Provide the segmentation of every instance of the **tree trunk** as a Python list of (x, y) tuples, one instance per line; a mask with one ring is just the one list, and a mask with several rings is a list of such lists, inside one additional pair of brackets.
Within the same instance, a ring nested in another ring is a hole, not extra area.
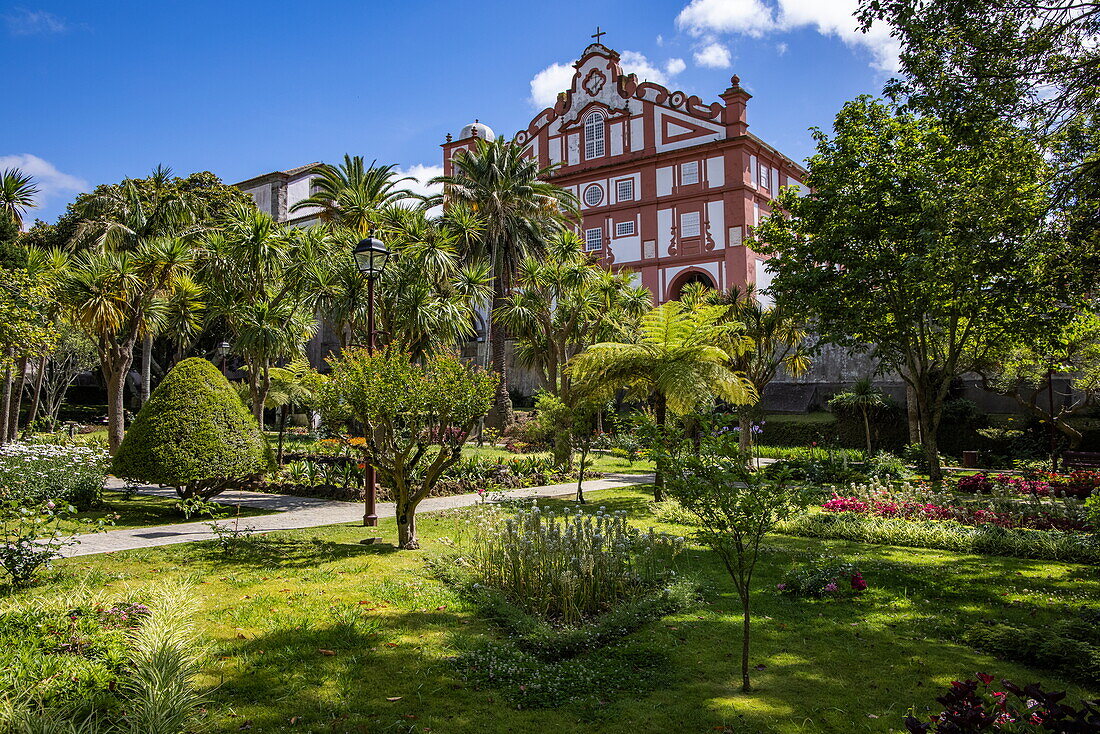
[(747, 455), (751, 448), (751, 432), (752, 422), (751, 417), (745, 410), (741, 410), (738, 415), (739, 435), (739, 449)]
[(939, 418), (939, 410), (938, 403), (942, 403), (931, 398), (926, 394), (918, 393), (917, 398), (920, 413), (921, 443), (924, 450), (925, 458), (928, 465), (929, 479), (934, 482), (940, 482), (943, 477), (942, 467), (939, 459), (937, 438)]
[(912, 386), (906, 383), (906, 402), (908, 423), (909, 441), (910, 444), (916, 444), (921, 443), (921, 436), (919, 410), (917, 403), (916, 394)]
[(400, 549), (415, 550), (420, 548), (415, 525), (415, 507), (407, 499), (397, 502), (396, 515), (398, 527), (398, 544)]
[[(0, 398), (0, 446), (8, 442), (8, 416), (10, 411), (13, 381), (12, 372), (12, 368), (9, 362), (5, 370), (4, 382), (2, 398)], [(8, 356), (10, 359), (14, 350), (8, 349)]]
[(10, 441), (15, 441), (18, 436), (18, 430), (23, 394), (25, 387), (29, 358), (25, 356), (19, 359), (15, 375), (16, 379), (12, 389), (12, 397), (9, 409), (7, 434)]
[(126, 380), (132, 361), (132, 350), (121, 356), (103, 360), (102, 368), (107, 382), (108, 404), (108, 432), (109, 450), (112, 455), (116, 454), (125, 432), (125, 398)]
[(587, 465), (587, 458), (589, 450), (590, 441), (584, 441), (580, 453), (578, 472), (578, 480), (576, 500), (579, 504), (585, 504), (586, 502), (583, 492), (584, 473)]
[(749, 675), (750, 631), (750, 601), (747, 588), (742, 594), (743, 614), (742, 655), (741, 671), (742, 673), (742, 691), (747, 692), (751, 691), (751, 687)]
[(658, 451), (655, 464), (654, 499), (658, 502), (663, 501), (664, 487), (664, 471), (663, 466), (664, 460), (663, 455), (667, 447), (665, 431), (667, 408), (667, 399), (663, 393), (658, 393), (656, 397), (655, 416), (658, 432), (657, 440), (663, 444), (662, 450)]
[(152, 360), (153, 346), (153, 339), (151, 334), (144, 336), (142, 347), (142, 363), (141, 382), (139, 406), (143, 407), (150, 397), (151, 391)]
[(863, 406), (862, 411), (863, 420), (865, 428), (866, 446), (866, 455), (869, 460), (872, 455), (872, 447), (871, 432), (869, 424), (869, 418), (867, 408)]
[(49, 357), (44, 353), (40, 358), (33, 391), (31, 403), (25, 425), (25, 429), (28, 433), (33, 429), (33, 425), (36, 420), (40, 405), (45, 373)]
[(494, 284), (494, 293), (491, 308), (490, 318), (491, 364), (492, 370), (501, 377), (494, 394), (493, 406), (488, 415), (488, 424), (505, 432), (514, 422), (514, 417), (508, 383), (509, 367), (507, 363), (506, 336), (504, 326), (494, 314), (497, 308), (501, 306), (505, 295), (499, 277)]

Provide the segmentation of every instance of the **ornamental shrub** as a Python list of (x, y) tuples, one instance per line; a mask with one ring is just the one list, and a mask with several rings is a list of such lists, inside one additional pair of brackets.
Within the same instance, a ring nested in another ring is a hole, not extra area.
[(785, 594), (821, 598), (838, 598), (855, 596), (866, 590), (868, 586), (857, 564), (823, 556), (798, 565), (789, 570), (777, 586), (778, 591)]
[(178, 363), (163, 379), (130, 426), (114, 459), (112, 470), (115, 475), (129, 480), (172, 486), (183, 500), (193, 497), (209, 499), (231, 486), (269, 470), (273, 464), (270, 448), (257, 423), (223, 375), (207, 359), (191, 358)]

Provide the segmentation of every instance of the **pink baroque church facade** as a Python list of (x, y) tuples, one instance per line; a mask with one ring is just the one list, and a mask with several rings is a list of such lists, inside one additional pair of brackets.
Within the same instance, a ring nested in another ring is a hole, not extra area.
[[(783, 186), (795, 186), (804, 192), (805, 169), (748, 131), (747, 104), (751, 95), (741, 87), (736, 75), (718, 101), (706, 106), (699, 98), (623, 73), (617, 52), (593, 42), (576, 63), (570, 90), (560, 93), (555, 105), (540, 112), (513, 138), (545, 167), (554, 166), (552, 181), (577, 195), (583, 219), (580, 233), (587, 249), (612, 268), (634, 271), (659, 302), (677, 298), (685, 284), (696, 281), (721, 290), (753, 283), (764, 289), (770, 280), (765, 258), (745, 245), (753, 227), (770, 212), (771, 201)], [(477, 121), (443, 144), (445, 174), (453, 174), (452, 157), (460, 150), (474, 147), (478, 138), (494, 139), (494, 131)]]

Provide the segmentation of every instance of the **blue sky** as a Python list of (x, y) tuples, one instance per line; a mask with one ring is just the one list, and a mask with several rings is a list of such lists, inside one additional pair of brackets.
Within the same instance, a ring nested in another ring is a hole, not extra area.
[(599, 24), (607, 33), (602, 42), (624, 54), (627, 70), (714, 102), (736, 72), (754, 96), (748, 111), (751, 130), (798, 161), (811, 153), (810, 126), (828, 126), (841, 103), (861, 93), (877, 94), (893, 68), (895, 51), (884, 28), (865, 36), (854, 32), (853, 0), (617, 0), (610, 2), (372, 2), (335, 0), (317, 4), (249, 0), (8, 2), (0, 0), (0, 67), (10, 70), (0, 78), (0, 169), (17, 164), (38, 177), (44, 190), (39, 207), (29, 215), (53, 221), (75, 194), (96, 184), (144, 174), (161, 162), (181, 174), (210, 169), (229, 182), (318, 160), (336, 161), (347, 151), (425, 176), (434, 174), (444, 135), (477, 118), (510, 137), (538, 111), (531, 97), (551, 97)]

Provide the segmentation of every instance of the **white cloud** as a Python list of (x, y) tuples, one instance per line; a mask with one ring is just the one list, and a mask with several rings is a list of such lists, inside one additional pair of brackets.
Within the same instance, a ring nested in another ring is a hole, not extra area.
[(530, 83), (531, 95), (529, 99), (534, 107), (541, 109), (552, 106), (556, 101), (559, 92), (567, 90), (570, 86), (574, 70), (572, 64), (561, 64), (555, 63), (538, 72)]
[(701, 66), (713, 68), (728, 68), (731, 64), (731, 58), (729, 50), (720, 43), (715, 41), (708, 44), (695, 53), (694, 58), (696, 63)]
[(670, 77), (674, 77), (685, 70), (687, 65), (683, 59), (679, 58), (672, 58), (666, 63), (665, 68), (666, 74)]
[(858, 20), (854, 17), (859, 0), (774, 0), (774, 4), (766, 4), (761, 0), (692, 0), (677, 17), (678, 26), (697, 36), (718, 33), (741, 34), (759, 38), (766, 34), (787, 32), (803, 28), (812, 28), (822, 35), (837, 37), (850, 47), (866, 49), (873, 56), (872, 66), (881, 71), (893, 73), (898, 70), (898, 42), (891, 37), (889, 27), (877, 22), (865, 34), (857, 30)]
[(781, 42), (776, 45), (776, 49), (779, 55), (781, 56), (786, 54), (788, 50), (788, 44), (784, 42)]
[(9, 14), (4, 16), (4, 20), (10, 34), (18, 36), (23, 35), (38, 35), (59, 34), (68, 31), (69, 27), (63, 18), (43, 10), (30, 10), (22, 7), (13, 9)]
[(406, 188), (416, 194), (425, 196), (442, 193), (442, 185), (427, 183), (434, 177), (442, 176), (444, 172), (442, 165), (431, 165), (418, 164), (405, 168), (394, 169), (399, 177), (410, 176), (417, 180), (403, 182), (400, 188)]
[[(529, 101), (537, 110), (552, 106), (557, 101), (557, 94), (570, 88), (575, 69), (571, 63), (554, 63), (538, 72), (531, 80)], [(670, 58), (665, 62), (663, 67), (649, 60), (644, 54), (634, 51), (622, 51), (620, 64), (624, 72), (637, 74), (640, 81), (649, 81), (667, 85), (671, 79), (685, 70), (687, 65), (682, 58)]]
[(40, 207), (50, 199), (88, 190), (89, 186), (86, 181), (76, 176), (62, 172), (49, 162), (33, 154), (12, 154), (10, 155), (0, 155), (0, 171), (15, 168), (32, 177), (40, 190), (35, 196), (36, 206)]

